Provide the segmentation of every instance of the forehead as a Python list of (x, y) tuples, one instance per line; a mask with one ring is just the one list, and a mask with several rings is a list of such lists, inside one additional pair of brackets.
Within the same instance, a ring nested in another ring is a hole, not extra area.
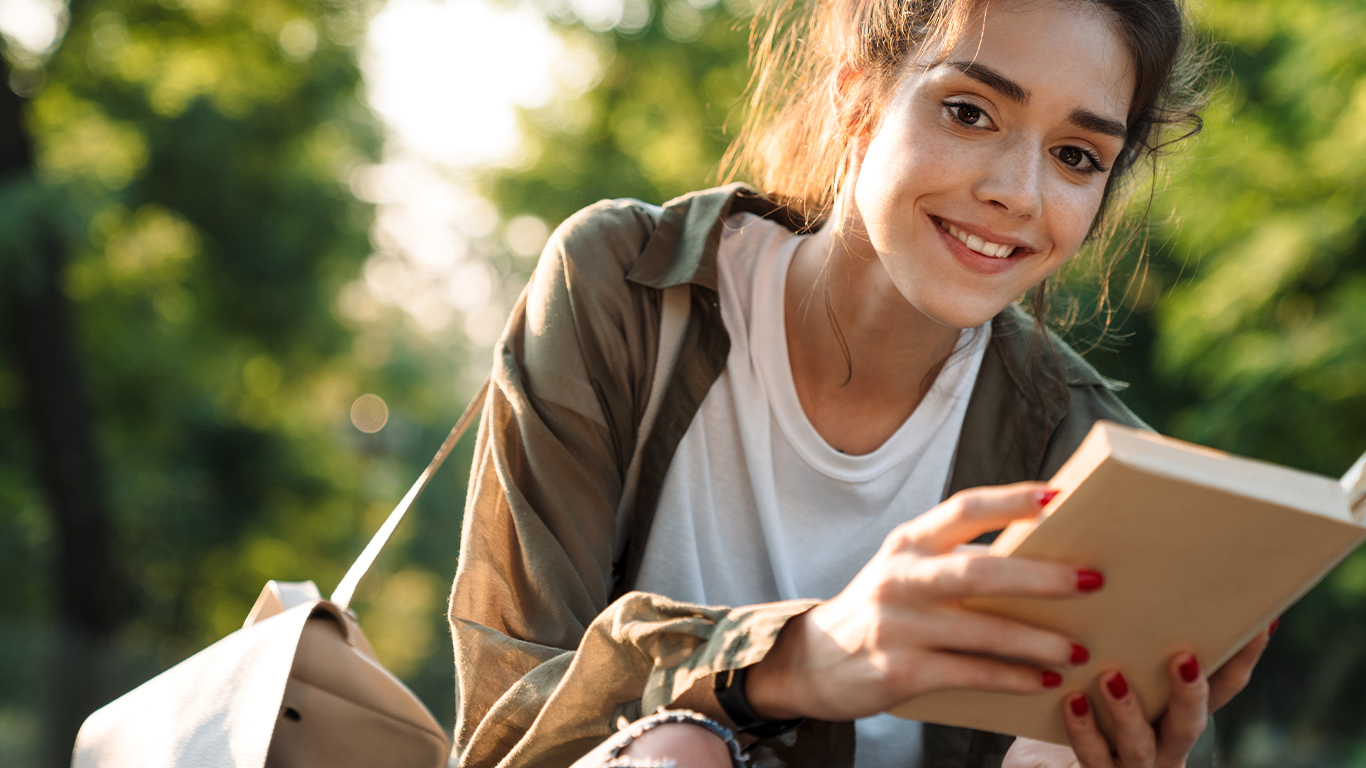
[(982, 64), (1021, 86), (1029, 95), (1030, 104), (1071, 110), (1079, 107), (1125, 124), (1134, 87), (1134, 61), (1107, 10), (1084, 0), (1005, 0), (991, 3), (982, 14), (974, 14), (957, 43), (939, 60)]

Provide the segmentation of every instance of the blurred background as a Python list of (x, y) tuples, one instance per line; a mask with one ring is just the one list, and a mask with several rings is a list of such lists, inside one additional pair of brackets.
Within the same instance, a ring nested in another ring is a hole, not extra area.
[[(561, 218), (599, 198), (630, 196), (656, 202), (715, 182), (714, 166), (737, 126), (751, 0), (46, 0), (0, 0), (0, 729), (0, 764), (17, 768), (66, 765), (74, 732), (89, 711), (240, 626), (266, 579), (315, 579), (325, 595), (431, 455), (489, 365), (489, 350), (548, 233)], [(1106, 373), (1133, 383), (1126, 401), (1162, 432), (1336, 477), (1366, 446), (1366, 1), (1207, 0), (1194, 9), (1218, 62), (1206, 130), (1157, 177), (1151, 211), (1110, 291), (1118, 333), (1088, 355)], [(1219, 714), (1225, 766), (1366, 765), (1366, 552), (1348, 560), (1287, 615), (1248, 692)], [(444, 723), (453, 722), (451, 649), (443, 608), (455, 569), (469, 440), (438, 477), (360, 592), (358, 610), (383, 662), (412, 686)], [(1098, 282), (1076, 273), (1073, 295), (1093, 302)], [(1099, 334), (1093, 321), (1071, 331), (1083, 349)]]

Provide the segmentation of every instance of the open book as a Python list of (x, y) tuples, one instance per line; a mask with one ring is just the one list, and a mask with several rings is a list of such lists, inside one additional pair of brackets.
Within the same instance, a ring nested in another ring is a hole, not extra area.
[(1101, 421), (1049, 484), (1060, 492), (1038, 519), (1012, 523), (991, 547), (992, 554), (1072, 563), (1099, 570), (1107, 577), (1104, 590), (1072, 601), (1019, 598), (973, 599), (971, 608), (1066, 633), (1091, 650), (1091, 660), (1085, 666), (1063, 671), (1064, 685), (1049, 693), (1030, 697), (967, 691), (943, 691), (922, 696), (889, 711), (904, 718), (975, 728), (1068, 745), (1061, 712), (1063, 699), (1076, 691), (1087, 691), (1104, 732), (1112, 727), (1097, 691), (1099, 673), (1111, 668), (1122, 671), (1152, 721), (1164, 711), (1168, 696), (1168, 662), (1178, 652), (1194, 652), (1207, 675), (1215, 670), (1281, 614), (1366, 539), (1366, 455), (1340, 481), (1245, 458)]

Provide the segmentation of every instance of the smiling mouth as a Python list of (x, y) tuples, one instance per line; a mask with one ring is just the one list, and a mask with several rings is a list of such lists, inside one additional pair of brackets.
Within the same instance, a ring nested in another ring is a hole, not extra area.
[(935, 222), (944, 230), (964, 244), (969, 249), (982, 255), (999, 259), (1007, 259), (1019, 249), (1015, 246), (990, 242), (976, 235), (967, 233), (950, 223), (936, 217)]

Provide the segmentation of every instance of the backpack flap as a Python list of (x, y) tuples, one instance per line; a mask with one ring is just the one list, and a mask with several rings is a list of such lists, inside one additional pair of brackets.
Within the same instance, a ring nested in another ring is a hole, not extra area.
[(73, 753), (73, 768), (170, 768), (183, 765), (198, 768), (258, 768), (265, 764), (274, 726), (301, 636), (316, 603), (307, 602), (230, 634), (93, 713), (80, 728)]
[(244, 628), (303, 603), (321, 600), (321, 596), (314, 582), (310, 580), (299, 582), (286, 582), (271, 580), (266, 584), (244, 623)]
[(446, 764), (450, 740), (428, 710), (405, 685), (379, 664), (353, 615), (320, 598), (311, 582), (268, 582), (245, 626), (90, 715), (81, 729), (73, 753), (73, 768), (263, 768), (343, 768), (382, 765), (398, 768), (438, 768)]
[(278, 715), (266, 765), (272, 768), (363, 768), (380, 765), (398, 768), (436, 768), (446, 764), (450, 749), (448, 737), (429, 711), (401, 681), (376, 662), (354, 618), (328, 601), (315, 605), (302, 633)]

